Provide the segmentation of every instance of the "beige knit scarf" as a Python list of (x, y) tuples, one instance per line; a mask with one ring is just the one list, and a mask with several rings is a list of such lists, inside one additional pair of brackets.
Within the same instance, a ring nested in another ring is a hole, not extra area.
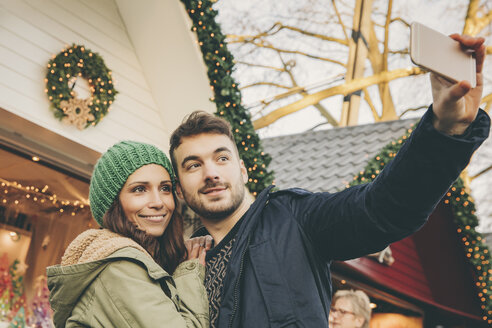
[(127, 247), (133, 247), (143, 252), (148, 255), (148, 252), (141, 246), (130, 238), (125, 237), (106, 229), (91, 229), (82, 233), (73, 240), (67, 248), (62, 258), (61, 265), (64, 266), (89, 262), (103, 259), (120, 249)]

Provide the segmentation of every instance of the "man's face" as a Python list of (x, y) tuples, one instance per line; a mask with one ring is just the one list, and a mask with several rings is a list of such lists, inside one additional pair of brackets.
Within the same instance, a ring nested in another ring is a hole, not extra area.
[(177, 192), (197, 214), (206, 219), (218, 221), (227, 218), (234, 213), (245, 199), (245, 184), (248, 178), (246, 169), (242, 160), (239, 159), (235, 146), (226, 135), (205, 133), (194, 136), (182, 138), (182, 143), (174, 150), (179, 180)]
[(336, 303), (332, 305), (331, 310), (329, 316), (329, 324), (330, 328), (361, 328), (364, 322), (364, 318), (356, 315), (353, 311), (353, 306), (349, 299), (341, 297), (337, 299)]

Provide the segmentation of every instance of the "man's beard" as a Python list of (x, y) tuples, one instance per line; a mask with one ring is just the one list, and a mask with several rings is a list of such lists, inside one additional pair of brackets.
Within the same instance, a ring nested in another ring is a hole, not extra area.
[(226, 218), (236, 211), (243, 201), (245, 195), (244, 186), (239, 182), (234, 185), (233, 189), (230, 183), (208, 183), (197, 192), (202, 194), (202, 191), (210, 188), (221, 187), (225, 187), (231, 191), (231, 199), (229, 203), (217, 208), (212, 201), (207, 204), (203, 203), (198, 196), (193, 197), (183, 191), (184, 198), (187, 204), (196, 214), (205, 219), (213, 221), (220, 221)]

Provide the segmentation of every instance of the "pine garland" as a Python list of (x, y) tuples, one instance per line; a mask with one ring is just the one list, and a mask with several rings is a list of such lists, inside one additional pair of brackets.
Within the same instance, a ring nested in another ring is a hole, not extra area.
[[(480, 233), (475, 230), (478, 225), (478, 219), (475, 213), (475, 204), (467, 192), (463, 180), (459, 177), (444, 197), (444, 203), (450, 207), (454, 215), (454, 221), (457, 226), (457, 231), (460, 237), (464, 247), (466, 255), (474, 270), (478, 294), (483, 312), (483, 320), (492, 325), (492, 260), (490, 252)], [(357, 185), (373, 181), (380, 172), (395, 156), (411, 133), (413, 129), (409, 129), (405, 135), (385, 146), (380, 153), (368, 162), (364, 170), (355, 176), (349, 186)]]
[(196, 32), (204, 61), (208, 71), (207, 73), (214, 96), (211, 100), (215, 103), (217, 108), (216, 115), (225, 119), (231, 124), (240, 156), (243, 160), (248, 171), (249, 179), (247, 186), (254, 196), (273, 182), (273, 173), (267, 169), (272, 157), (263, 152), (260, 140), (253, 127), (249, 113), (241, 104), (241, 94), (235, 81), (232, 76), (234, 68), (233, 56), (229, 51), (220, 27), (215, 20), (217, 13), (211, 6), (217, 1), (209, 0), (181, 0), (184, 4), (189, 16), (193, 22), (192, 31)]

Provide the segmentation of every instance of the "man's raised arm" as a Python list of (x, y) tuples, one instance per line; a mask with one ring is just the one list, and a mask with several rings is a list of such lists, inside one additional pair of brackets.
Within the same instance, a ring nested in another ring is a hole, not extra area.
[(468, 81), (462, 81), (454, 84), (436, 75), (431, 76), (432, 91), (434, 102), (410, 137), (397, 154), (373, 182), (364, 185), (352, 187), (338, 193), (306, 193), (295, 198), (292, 206), (301, 225), (320, 255), (327, 259), (345, 260), (381, 250), (390, 243), (402, 239), (418, 230), (425, 222), (443, 196), (468, 164), (472, 154), (488, 136), (490, 128), (490, 119), (486, 113), (479, 109), (483, 86), (482, 69), (485, 51), (482, 38), (475, 38), (453, 35), (453, 39), (457, 40), (465, 48), (474, 52), (477, 65), (477, 86), (473, 89)]

